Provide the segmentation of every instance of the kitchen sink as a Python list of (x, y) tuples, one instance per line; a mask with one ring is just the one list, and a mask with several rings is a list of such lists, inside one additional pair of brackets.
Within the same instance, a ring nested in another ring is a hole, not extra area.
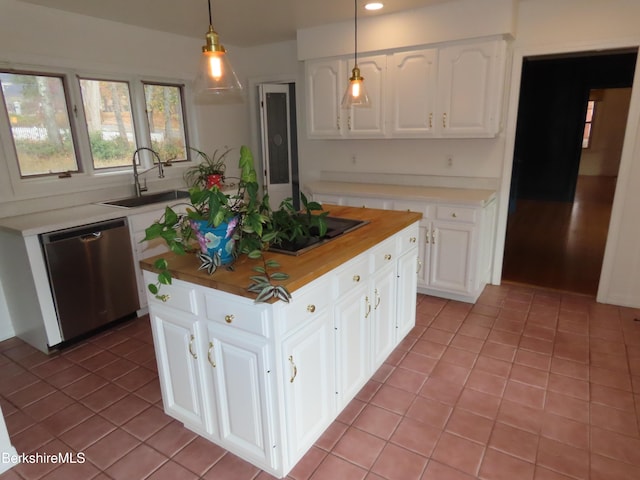
[(185, 198), (189, 198), (189, 194), (187, 191), (179, 190), (171, 190), (167, 191), (159, 192), (140, 196), (141, 197), (129, 197), (111, 201), (101, 202), (101, 204), (106, 205), (128, 208), (138, 207), (158, 203), (169, 202)]

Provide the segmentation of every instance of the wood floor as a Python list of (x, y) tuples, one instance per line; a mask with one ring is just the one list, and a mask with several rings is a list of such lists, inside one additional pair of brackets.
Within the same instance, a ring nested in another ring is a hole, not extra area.
[(616, 177), (601, 177), (579, 176), (574, 203), (527, 200), (518, 200), (516, 211), (510, 214), (508, 221), (502, 281), (539, 286), (565, 291), (593, 295), (597, 293), (616, 181)]

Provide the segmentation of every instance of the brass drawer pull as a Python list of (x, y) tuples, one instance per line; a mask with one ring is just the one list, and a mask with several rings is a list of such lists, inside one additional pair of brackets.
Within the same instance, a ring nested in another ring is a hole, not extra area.
[(454, 218), (457, 218), (457, 216), (455, 212), (453, 212), (451, 216)]
[(392, 256), (391, 254), (387, 254), (383, 257), (388, 261), (391, 260)]
[(307, 306), (307, 312), (312, 313), (314, 313), (316, 309), (315, 305), (311, 304)]
[(188, 348), (190, 353), (194, 359), (197, 359), (197, 355), (193, 350), (193, 343), (195, 339), (193, 334), (191, 334), (190, 337)]
[(365, 314), (365, 318), (368, 318), (371, 312), (371, 305), (368, 296), (366, 296), (365, 299), (367, 307), (366, 313)]
[(377, 289), (375, 289), (375, 299), (376, 297), (375, 305), (374, 309), (378, 310), (376, 309), (379, 307), (381, 300), (381, 298)]
[(230, 315), (225, 315), (225, 322), (228, 323), (232, 323), (234, 319), (235, 318), (233, 314), (228, 314)]
[(416, 243), (417, 239), (416, 241), (416, 237), (410, 237), (409, 242), (412, 243)]
[(355, 282), (359, 282), (361, 278), (359, 275), (354, 275), (353, 277), (353, 281)]
[(293, 357), (290, 355), (288, 358), (289, 361), (292, 368), (292, 374), (290, 378), (290, 383), (293, 383), (297, 375), (297, 367), (294, 362)]
[(216, 364), (215, 361), (213, 361), (211, 357), (211, 353), (214, 347), (214, 346), (213, 342), (209, 342), (209, 347), (208, 351), (207, 356), (208, 361), (213, 368), (216, 368)]

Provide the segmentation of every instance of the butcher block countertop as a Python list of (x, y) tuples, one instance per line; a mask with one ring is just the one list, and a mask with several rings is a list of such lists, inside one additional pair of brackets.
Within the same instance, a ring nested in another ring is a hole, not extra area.
[[(266, 258), (276, 260), (281, 266), (279, 270), (290, 275), (289, 279), (278, 283), (285, 286), (295, 296), (295, 291), (367, 250), (422, 218), (422, 214), (413, 212), (404, 212), (330, 205), (323, 205), (324, 209), (330, 216), (370, 221), (369, 223), (298, 256), (269, 252), (264, 253)], [(154, 261), (160, 257), (166, 258), (174, 278), (253, 299), (256, 295), (246, 290), (251, 281), (249, 276), (257, 274), (253, 270), (254, 266), (261, 265), (261, 260), (251, 260), (244, 255), (233, 264), (233, 272), (222, 266), (212, 275), (198, 270), (199, 262), (195, 255), (180, 256), (170, 253), (146, 259), (140, 262), (142, 269), (156, 271), (153, 266)]]

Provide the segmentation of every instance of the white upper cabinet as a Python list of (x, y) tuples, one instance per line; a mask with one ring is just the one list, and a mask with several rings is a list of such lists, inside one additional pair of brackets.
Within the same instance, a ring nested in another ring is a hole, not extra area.
[(438, 89), (438, 125), (441, 129), (441, 136), (450, 137), (476, 137), (495, 136), (499, 129), (499, 115), (502, 96), (504, 72), (505, 42), (496, 40), (461, 44), (440, 49), (439, 56)]
[(383, 96), (386, 78), (386, 55), (359, 57), (358, 65), (365, 82), (365, 87), (371, 101), (371, 107), (363, 108), (357, 107), (346, 110), (341, 109), (342, 97), (346, 89), (353, 65), (353, 60), (335, 59), (324, 59), (307, 62), (306, 68), (307, 88), (307, 125), (309, 138), (355, 138), (382, 137), (385, 133), (385, 107)]
[(390, 123), (391, 135), (401, 137), (421, 137), (433, 135), (436, 93), (437, 71), (437, 49), (426, 49), (413, 51), (396, 53), (392, 55), (389, 63), (390, 75)]
[(438, 138), (447, 137), (470, 138), (494, 137), (499, 133), (506, 60), (506, 41), (501, 39), (470, 41), (430, 48), (359, 57), (358, 63), (372, 104), (369, 108), (353, 108), (348, 111), (340, 109), (340, 102), (354, 63), (339, 59), (321, 59), (306, 61), (307, 95), (307, 125), (309, 138)]
[(307, 126), (309, 138), (338, 138), (341, 134), (340, 110), (341, 90), (342, 80), (345, 75), (345, 61), (333, 59), (323, 59), (318, 61), (306, 62), (307, 110)]

